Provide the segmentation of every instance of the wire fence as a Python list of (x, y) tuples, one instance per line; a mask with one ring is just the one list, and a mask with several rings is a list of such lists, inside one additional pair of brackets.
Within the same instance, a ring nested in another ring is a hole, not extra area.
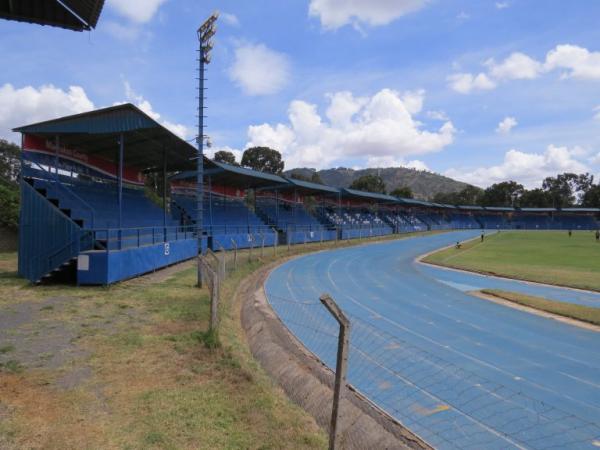
[[(537, 398), (527, 386), (506, 385), (480, 375), (467, 365), (459, 366), (449, 358), (432, 352), (380, 328), (377, 323), (381, 317), (361, 317), (346, 313), (351, 325), (348, 354), (348, 384), (431, 446), (442, 449), (591, 449), (600, 447), (600, 425), (587, 420), (583, 411), (573, 412), (559, 403), (551, 404)], [(331, 370), (335, 371), (338, 348), (339, 324), (318, 299), (284, 298), (269, 292), (268, 301), (282, 322), (301, 343)], [(200, 257), (199, 266), (204, 284), (209, 288), (211, 302), (210, 330), (217, 330), (220, 289), (222, 282), (242, 265), (264, 257), (291, 253), (290, 246), (251, 248), (239, 253), (236, 247), (229, 251), (212, 252)], [(341, 421), (345, 429), (338, 430), (343, 439), (350, 428), (354, 428), (353, 439), (364, 439), (364, 442), (353, 442), (352, 448), (372, 448), (372, 443), (367, 441), (368, 432), (356, 434), (356, 429), (365, 425), (358, 416)]]
[[(506, 449), (510, 448), (553, 449), (590, 449), (600, 446), (600, 427), (578, 414), (562, 409), (560, 405), (551, 405), (527, 393), (484, 377), (376, 327), (362, 318), (347, 314), (351, 324), (348, 371), (348, 383), (370, 400), (432, 446), (443, 449)], [(283, 298), (269, 294), (269, 302), (287, 328), (318, 358), (332, 370), (336, 367), (338, 324), (318, 301)]]

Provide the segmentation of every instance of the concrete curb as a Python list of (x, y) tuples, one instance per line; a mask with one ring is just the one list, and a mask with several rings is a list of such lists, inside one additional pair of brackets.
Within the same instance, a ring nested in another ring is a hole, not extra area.
[[(318, 425), (327, 430), (330, 426), (331, 406), (333, 394), (334, 373), (303, 346), (287, 329), (267, 302), (263, 285), (270, 271), (282, 262), (280, 261), (260, 269), (241, 283), (236, 294), (241, 305), (241, 320), (252, 354), (261, 364), (266, 371), (284, 390), (291, 399), (314, 417)], [(355, 390), (349, 388), (341, 407), (340, 426), (342, 430), (342, 448), (347, 449), (416, 449), (423, 450), (432, 448), (398, 422), (378, 408)]]

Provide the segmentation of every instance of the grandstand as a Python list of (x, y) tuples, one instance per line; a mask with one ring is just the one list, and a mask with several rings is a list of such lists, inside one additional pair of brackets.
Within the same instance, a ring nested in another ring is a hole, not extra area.
[[(80, 284), (109, 284), (197, 256), (199, 243), (215, 251), (231, 249), (379, 236), (418, 231), (460, 229), (554, 229), (593, 230), (599, 227), (600, 208), (531, 208), (452, 206), (349, 189), (342, 189), (257, 171), (205, 159), (203, 210), (203, 225), (199, 239), (196, 222), (197, 211), (195, 158), (196, 149), (170, 132), (133, 105), (125, 104), (17, 128), (22, 135), (21, 217), (20, 221), (19, 274), (33, 282), (66, 277)], [(162, 173), (164, 189), (159, 200), (151, 198), (144, 187), (145, 173)]]

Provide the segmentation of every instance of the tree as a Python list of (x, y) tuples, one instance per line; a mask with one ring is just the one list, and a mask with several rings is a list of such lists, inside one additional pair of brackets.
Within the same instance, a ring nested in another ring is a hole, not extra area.
[(361, 190), (363, 191), (386, 194), (385, 184), (382, 178), (378, 175), (372, 174), (367, 174), (369, 175), (364, 175), (354, 180), (350, 186), (351, 189)]
[(540, 208), (552, 206), (552, 200), (551, 196), (547, 192), (539, 188), (529, 190), (525, 190), (520, 199), (519, 203), (521, 207), (536, 207)]
[(399, 186), (392, 191), (391, 190), (390, 195), (397, 197), (406, 198), (413, 198), (414, 196), (412, 190), (409, 186)]
[(256, 170), (280, 175), (284, 168), (284, 162), (282, 159), (282, 155), (276, 150), (266, 147), (253, 147), (245, 150), (241, 161), (241, 165)]
[(483, 194), (481, 203), (485, 206), (512, 206), (517, 204), (518, 200), (524, 192), (524, 186), (514, 181), (504, 181), (506, 182), (497, 183), (485, 189)]
[(548, 177), (543, 181), (542, 188), (552, 197), (552, 206), (558, 208), (571, 206), (583, 198), (585, 192), (593, 186), (593, 176), (588, 173), (582, 174), (565, 173), (552, 177)]
[(237, 166), (238, 165), (236, 161), (235, 156), (232, 152), (224, 150), (220, 150), (215, 153), (213, 159), (215, 162), (219, 162)]
[(581, 205), (585, 207), (593, 207), (600, 208), (600, 184), (596, 185), (592, 185), (584, 194), (582, 200)]
[(438, 193), (433, 197), (432, 202), (437, 203), (455, 205), (477, 205), (481, 203), (483, 194), (483, 190), (477, 187), (469, 185), (462, 190), (457, 192), (445, 193)]
[(20, 156), (19, 158), (20, 148), (16, 145), (0, 138), (0, 179), (7, 183), (16, 184), (20, 170)]
[(18, 179), (20, 171), (20, 160), (19, 156), (20, 148), (16, 145), (5, 140), (0, 139), (0, 227), (16, 230), (18, 228), (20, 196), (19, 197)]

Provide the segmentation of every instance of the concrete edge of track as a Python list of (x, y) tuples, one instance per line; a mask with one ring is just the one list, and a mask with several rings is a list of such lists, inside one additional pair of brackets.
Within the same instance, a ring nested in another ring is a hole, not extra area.
[(570, 325), (597, 332), (600, 332), (600, 326), (580, 320), (545, 311), (510, 301), (498, 296), (479, 291), (466, 291), (466, 293), (472, 296), (501, 305), (526, 312), (532, 314), (551, 319)]
[[(499, 275), (483, 271), (475, 271), (448, 266), (441, 264), (423, 261), (423, 259), (432, 254), (451, 248), (455, 247), (455, 243), (448, 246), (442, 247), (418, 256), (414, 260), (415, 263), (444, 270), (464, 273), (478, 275), (483, 277), (514, 281), (527, 284), (550, 288), (557, 288), (591, 294), (598, 294), (600, 291), (582, 289), (558, 284), (543, 283), (519, 278)], [(480, 239), (480, 237), (475, 237), (475, 238), (463, 241), (462, 243), (465, 243)]]
[[(289, 398), (312, 415), (319, 426), (328, 431), (330, 424), (334, 377), (334, 373), (309, 351), (302, 344), (283, 324), (269, 304), (264, 289), (264, 284), (272, 270), (290, 260), (307, 255), (303, 254), (275, 262), (259, 269), (241, 282), (236, 293), (236, 301), (241, 305), (240, 318), (253, 356), (284, 391)], [(342, 447), (346, 449), (382, 448), (389, 449), (431, 449), (431, 447), (410, 431), (351, 387), (347, 391), (342, 403), (341, 411)]]

